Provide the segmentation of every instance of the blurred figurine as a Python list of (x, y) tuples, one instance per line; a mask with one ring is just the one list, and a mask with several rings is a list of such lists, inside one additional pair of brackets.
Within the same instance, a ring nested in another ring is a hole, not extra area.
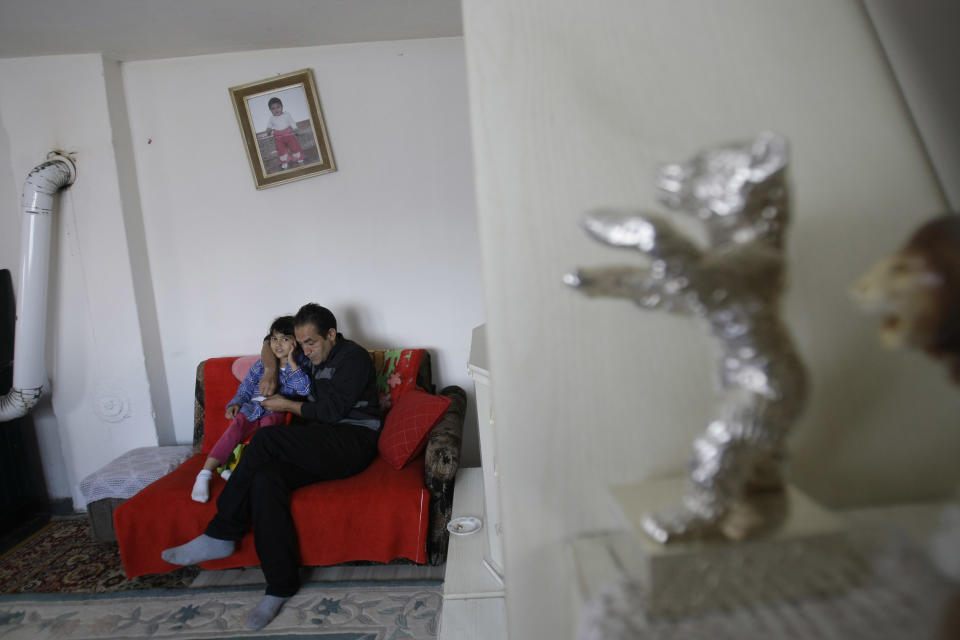
[[(807, 376), (778, 308), (785, 281), (784, 236), (790, 216), (785, 171), (788, 159), (787, 142), (778, 135), (763, 132), (752, 141), (718, 147), (698, 154), (687, 163), (666, 165), (658, 174), (657, 183), (663, 205), (696, 217), (706, 228), (709, 243), (704, 249), (673, 228), (666, 219), (652, 213), (599, 211), (588, 214), (583, 223), (588, 234), (609, 245), (638, 251), (646, 260), (644, 265), (581, 269), (564, 277), (565, 283), (587, 295), (627, 298), (644, 308), (703, 317), (720, 346), (718, 378), (724, 395), (718, 415), (695, 442), (691, 486), (678, 509), (645, 515), (644, 530), (659, 543), (721, 535), (732, 538), (746, 537), (748, 526), (774, 519), (773, 510), (758, 513), (742, 506), (766, 502), (779, 505), (781, 517), (785, 506), (783, 468), (785, 440), (807, 397)], [(755, 522), (745, 522), (741, 516), (749, 513)], [(761, 499), (774, 494), (774, 501)]]
[[(953, 382), (960, 385), (960, 215), (948, 214), (930, 220), (917, 229), (903, 247), (876, 263), (851, 288), (851, 294), (862, 309), (883, 316), (879, 338), (889, 348), (909, 347), (921, 350), (946, 364)], [(932, 561), (941, 573), (951, 579), (955, 586), (952, 596), (944, 605), (938, 637), (947, 640), (960, 640), (960, 514), (960, 502), (955, 502), (944, 507), (939, 521), (928, 543)]]
[(960, 385), (960, 215), (946, 215), (934, 219), (921, 226), (901, 249), (880, 261), (855, 283), (851, 291), (855, 300), (864, 310), (882, 315), (881, 340), (888, 347), (909, 347), (919, 349), (945, 362), (954, 381)]

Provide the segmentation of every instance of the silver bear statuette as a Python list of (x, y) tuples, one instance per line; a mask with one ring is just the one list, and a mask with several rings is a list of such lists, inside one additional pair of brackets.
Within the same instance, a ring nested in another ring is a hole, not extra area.
[[(638, 251), (645, 260), (639, 265), (584, 268), (563, 277), (566, 284), (589, 296), (606, 296), (630, 299), (641, 307), (703, 317), (719, 346), (718, 377), (723, 396), (717, 415), (695, 441), (689, 489), (677, 509), (645, 515), (642, 523), (646, 533), (661, 543), (717, 536), (744, 538), (743, 514), (751, 511), (749, 504), (772, 504), (766, 497), (785, 496), (783, 470), (786, 436), (801, 412), (807, 396), (807, 375), (778, 309), (786, 277), (783, 242), (790, 215), (785, 173), (789, 146), (781, 136), (763, 132), (750, 142), (720, 146), (700, 153), (686, 163), (665, 165), (655, 179), (664, 206), (693, 216), (705, 226), (708, 243), (703, 247), (675, 229), (665, 218), (653, 213), (602, 210), (589, 213), (582, 224), (589, 235), (608, 245)], [(748, 516), (753, 525), (772, 518), (769, 506)], [(782, 516), (784, 505), (782, 498), (777, 508)]]

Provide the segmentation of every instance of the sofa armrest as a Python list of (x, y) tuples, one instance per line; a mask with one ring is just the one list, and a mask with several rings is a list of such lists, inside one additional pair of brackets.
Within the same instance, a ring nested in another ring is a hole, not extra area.
[(455, 478), (460, 464), (462, 434), (467, 402), (466, 392), (458, 386), (448, 386), (441, 390), (440, 395), (451, 398), (451, 403), (440, 420), (431, 430), (426, 448), (424, 475), (425, 485), (430, 494), (430, 526), (427, 543), (428, 564), (437, 565), (445, 563), (449, 536), (446, 526), (451, 519)]
[(194, 430), (192, 442), (194, 454), (200, 453), (202, 445), (204, 433), (205, 411), (205, 401), (204, 370), (206, 359), (199, 362), (196, 370), (194, 404)]

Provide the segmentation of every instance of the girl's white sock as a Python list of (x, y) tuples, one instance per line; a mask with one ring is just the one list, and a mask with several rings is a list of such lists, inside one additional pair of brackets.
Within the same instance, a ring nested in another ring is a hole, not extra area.
[(209, 500), (209, 487), (212, 476), (212, 471), (204, 469), (199, 472), (192, 490), (191, 496), (194, 501), (204, 503)]

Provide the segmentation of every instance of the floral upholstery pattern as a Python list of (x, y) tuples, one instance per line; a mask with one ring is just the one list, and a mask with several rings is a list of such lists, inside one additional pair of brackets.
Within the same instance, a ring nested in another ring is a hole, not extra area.
[[(399, 399), (406, 392), (417, 387), (418, 376), (425, 351), (421, 349), (397, 349), (377, 351), (374, 356), (377, 374), (377, 386), (382, 411), (386, 413)], [(376, 353), (382, 353), (382, 361), (378, 361)]]

